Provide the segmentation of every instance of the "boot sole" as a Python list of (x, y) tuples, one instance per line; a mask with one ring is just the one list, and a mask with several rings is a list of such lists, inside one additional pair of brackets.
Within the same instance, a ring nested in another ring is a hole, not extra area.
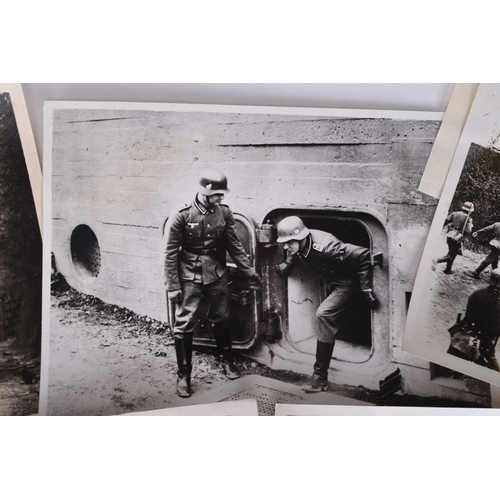
[(317, 389), (307, 388), (302, 388), (303, 392), (311, 394), (314, 393), (318, 393), (326, 391), (327, 388), (326, 387), (322, 387)]
[(181, 394), (177, 392), (176, 391), (176, 395), (182, 398), (187, 398), (191, 397), (192, 394)]

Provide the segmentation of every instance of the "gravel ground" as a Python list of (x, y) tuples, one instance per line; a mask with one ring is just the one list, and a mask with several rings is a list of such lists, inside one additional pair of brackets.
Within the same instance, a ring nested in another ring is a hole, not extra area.
[[(173, 341), (169, 332), (162, 323), (147, 317), (139, 316), (126, 309), (104, 303), (95, 297), (84, 295), (66, 286), (52, 293), (48, 414), (57, 415), (109, 415), (178, 405), (179, 399), (175, 394), (176, 373), (177, 369)], [(217, 357), (208, 349), (194, 351), (193, 358), (192, 389), (197, 394), (227, 381)], [(270, 370), (237, 354), (235, 362), (242, 374), (265, 374)]]
[[(179, 405), (179, 398), (175, 395), (176, 363), (172, 337), (164, 324), (153, 319), (137, 315), (126, 309), (104, 303), (95, 297), (82, 294), (70, 288), (61, 280), (53, 289), (52, 297), (49, 363), (48, 415), (110, 415)], [(487, 285), (486, 275), (480, 282), (468, 276), (485, 256), (465, 250), (464, 255), (456, 258), (453, 275), (443, 274), (444, 265), (439, 265), (434, 273), (431, 288), (439, 299), (432, 306), (430, 320), (433, 327), (427, 341), (446, 351), (449, 341), (448, 329), (454, 322), (458, 311), (463, 313), (468, 296), (476, 289)], [(210, 348), (197, 348), (193, 355), (192, 387), (196, 394), (227, 382), (215, 353)], [(258, 374), (285, 382), (301, 385), (307, 382), (308, 377), (290, 372), (272, 370), (239, 354), (235, 354), (235, 363), (243, 375)], [(341, 386), (330, 383), (329, 392), (378, 404), (378, 393), (360, 388)], [(398, 395), (384, 404), (403, 406), (456, 406), (451, 401), (410, 397)], [(444, 234), (439, 249), (444, 254), (447, 250)]]
[[(172, 337), (164, 324), (153, 319), (137, 315), (126, 309), (105, 303), (95, 297), (82, 294), (72, 289), (62, 279), (52, 290), (49, 365), (49, 380), (47, 414), (52, 415), (111, 415), (134, 411), (142, 411), (178, 405), (179, 399), (175, 394), (176, 373), (177, 369)], [(209, 348), (197, 348), (193, 355), (192, 389), (197, 394), (227, 382), (216, 354)], [(309, 377), (285, 371), (274, 371), (237, 353), (234, 361), (243, 376), (256, 374), (298, 385), (306, 383)], [(344, 396), (375, 402), (379, 394), (359, 388), (353, 388), (330, 384), (329, 391)]]

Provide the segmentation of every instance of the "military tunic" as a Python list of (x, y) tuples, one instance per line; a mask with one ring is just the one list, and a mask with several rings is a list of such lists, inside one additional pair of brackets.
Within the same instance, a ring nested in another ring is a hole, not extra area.
[(226, 323), (229, 318), (229, 299), (226, 274), (226, 250), (243, 275), (250, 277), (256, 273), (236, 233), (234, 217), (230, 208), (224, 204), (216, 205), (211, 209), (206, 208), (196, 197), (191, 203), (187, 203), (174, 211), (169, 218), (166, 230), (166, 243), (164, 255), (164, 274), (166, 291), (182, 290), (183, 300), (176, 310), (176, 320), (174, 328), (174, 336), (192, 334), (197, 327), (200, 302), (205, 297), (209, 303), (208, 321), (212, 323)]
[(473, 225), (472, 219), (469, 215), (462, 211), (457, 211), (459, 212), (454, 212), (448, 215), (444, 224), (448, 224), (448, 232), (455, 230), (460, 232), (471, 233)]
[(318, 230), (311, 230), (306, 242), (306, 247), (297, 256), (305, 265), (314, 269), (321, 275), (325, 282), (329, 294), (316, 311), (316, 317), (318, 341), (326, 343), (333, 343), (340, 330), (340, 319), (360, 290), (365, 291), (371, 290), (372, 270), (370, 251), (366, 248), (342, 242), (330, 233)]
[(462, 211), (450, 213), (445, 221), (445, 225), (448, 225), (447, 239), (448, 253), (445, 257), (438, 259), (438, 262), (447, 262), (450, 272), (453, 262), (460, 253), (462, 244), (462, 235), (465, 233), (471, 233), (473, 226), (472, 218), (466, 213)]

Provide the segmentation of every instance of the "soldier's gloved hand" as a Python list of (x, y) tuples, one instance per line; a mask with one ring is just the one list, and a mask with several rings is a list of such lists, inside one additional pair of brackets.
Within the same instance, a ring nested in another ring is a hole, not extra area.
[(256, 273), (254, 274), (249, 276), (248, 279), (249, 288), (252, 290), (258, 291), (262, 288), (261, 280), (260, 276)]
[(286, 261), (276, 266), (276, 272), (278, 276), (283, 278), (288, 276), (290, 272), (291, 266), (292, 265), (287, 262)]
[(364, 297), (366, 301), (367, 301), (371, 308), (375, 308), (377, 306), (378, 302), (371, 289), (367, 289), (362, 291)]
[(169, 291), (167, 293), (168, 300), (181, 304), (182, 302), (183, 294), (182, 296), (182, 291), (181, 289), (177, 289), (179, 290)]

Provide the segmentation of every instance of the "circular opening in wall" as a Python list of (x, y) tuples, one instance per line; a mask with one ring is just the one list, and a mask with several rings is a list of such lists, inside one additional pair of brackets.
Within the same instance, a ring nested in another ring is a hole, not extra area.
[(81, 276), (87, 278), (96, 278), (99, 274), (101, 263), (101, 256), (99, 244), (96, 235), (89, 226), (83, 224), (76, 227), (72, 232), (70, 245), (73, 264)]

